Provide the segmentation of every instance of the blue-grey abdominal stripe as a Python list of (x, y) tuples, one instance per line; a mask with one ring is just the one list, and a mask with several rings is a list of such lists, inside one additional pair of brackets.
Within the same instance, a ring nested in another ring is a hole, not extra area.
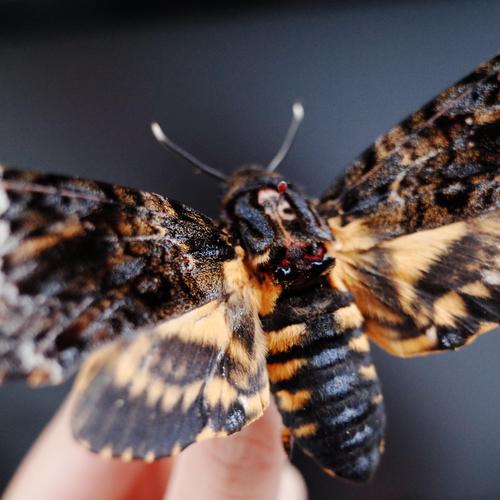
[(324, 368), (329, 366), (333, 362), (337, 362), (345, 360), (348, 354), (347, 348), (328, 348), (323, 350), (318, 354), (310, 358), (310, 363), (312, 367), (319, 368)]
[(352, 391), (356, 387), (355, 383), (357, 382), (358, 378), (353, 374), (344, 374), (336, 376), (333, 380), (329, 381), (322, 386), (318, 388), (320, 392), (324, 392), (325, 396), (333, 398), (337, 398), (345, 395)]

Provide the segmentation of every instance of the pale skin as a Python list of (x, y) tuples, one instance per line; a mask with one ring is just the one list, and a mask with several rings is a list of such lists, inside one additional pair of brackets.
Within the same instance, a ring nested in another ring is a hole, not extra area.
[(299, 473), (289, 462), (284, 452), (280, 438), (281, 418), (273, 404), (269, 407), (262, 418), (235, 435), (221, 439), (214, 439), (192, 445), (177, 457), (163, 459), (151, 464), (140, 462), (125, 463), (119, 460), (105, 460), (81, 448), (73, 439), (70, 433), (69, 420), (72, 401), (71, 395), (47, 426), (24, 459), (4, 494), (3, 500), (51, 500), (55, 498), (63, 500), (123, 500), (139, 499), (156, 500), (184, 500), (188, 498), (210, 500), (307, 500), (306, 486)]

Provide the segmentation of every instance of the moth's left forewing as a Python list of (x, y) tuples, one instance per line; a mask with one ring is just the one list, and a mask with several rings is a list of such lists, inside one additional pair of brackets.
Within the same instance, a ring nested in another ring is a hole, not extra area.
[(190, 444), (208, 438), (232, 434), (261, 416), (270, 399), (265, 359), (264, 339), (257, 313), (257, 298), (241, 259), (237, 258), (224, 264), (224, 298), (214, 300), (189, 312), (159, 324), (152, 329), (144, 331), (131, 341), (122, 341), (96, 352), (85, 364), (76, 383), (77, 399), (73, 415), (73, 432), (80, 441), (92, 450), (108, 456), (120, 456), (125, 459), (140, 458), (147, 460), (176, 454)]

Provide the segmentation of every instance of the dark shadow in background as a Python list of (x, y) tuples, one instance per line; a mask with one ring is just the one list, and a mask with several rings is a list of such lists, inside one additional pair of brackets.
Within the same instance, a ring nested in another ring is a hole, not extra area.
[[(161, 0), (143, 0), (139, 2), (120, 0), (73, 0), (69, 2), (62, 0), (4, 0), (0, 6), (0, 23), (2, 35), (9, 34), (26, 36), (43, 34), (66, 33), (81, 29), (86, 31), (114, 27), (123, 27), (128, 23), (136, 28), (142, 22), (150, 25), (158, 20), (162, 24), (172, 20), (176, 22), (181, 18), (206, 20), (211, 17), (242, 15), (260, 15), (267, 12), (275, 12), (281, 9), (288, 13), (304, 11), (305, 2), (301, 0), (289, 0), (285, 2), (278, 0), (261, 0), (250, 2), (231, 2), (219, 0), (208, 3), (202, 0), (190, 0), (166, 2)], [(307, 3), (307, 10), (322, 10), (332, 8), (364, 8), (377, 3), (372, 0), (312, 0)], [(396, 3), (400, 5), (407, 3), (412, 4), (416, 0), (385, 0), (379, 4)], [(420, 4), (434, 2), (434, 0), (420, 0)]]
[[(291, 101), (299, 95), (306, 104), (306, 121), (282, 171), (316, 197), (343, 167), (379, 134), (498, 50), (500, 5), (496, 0), (427, 2), (411, 1), (312, 3), (263, 3), (253, 8), (217, 4), (214, 11), (195, 2), (173, 9), (158, 6), (157, 2), (141, 2), (127, 8), (120, 2), (75, 2), (70, 10), (64, 2), (9, 2), (0, 6), (0, 161), (110, 181), (166, 194), (214, 216), (218, 210), (218, 186), (207, 178), (192, 175), (191, 169), (163, 151), (153, 142), (147, 126), (152, 119), (159, 120), (172, 137), (203, 160), (227, 170), (250, 161), (267, 162), (277, 149), (289, 119)], [(312, 499), (499, 499), (500, 442), (499, 335), (489, 335), (461, 352), (423, 359), (397, 360), (375, 349), (374, 357), (384, 386), (389, 422), (386, 456), (373, 483), (358, 488), (326, 477), (307, 459), (297, 458), (307, 478)], [(0, 389), (0, 487), (4, 486), (23, 454), (59, 403), (68, 387), (34, 391), (15, 383)]]

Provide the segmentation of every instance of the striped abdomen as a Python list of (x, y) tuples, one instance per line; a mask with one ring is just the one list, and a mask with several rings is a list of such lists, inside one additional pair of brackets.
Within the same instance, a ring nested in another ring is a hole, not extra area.
[(327, 472), (350, 480), (363, 481), (369, 479), (378, 464), (383, 445), (385, 417), (380, 387), (375, 369), (371, 361), (367, 338), (361, 331), (362, 317), (349, 295), (333, 290), (324, 283), (317, 288), (280, 298), (273, 313), (263, 318), (268, 340), (268, 370), (272, 389), (285, 426), (290, 430), (295, 442), (308, 454), (313, 456)]

